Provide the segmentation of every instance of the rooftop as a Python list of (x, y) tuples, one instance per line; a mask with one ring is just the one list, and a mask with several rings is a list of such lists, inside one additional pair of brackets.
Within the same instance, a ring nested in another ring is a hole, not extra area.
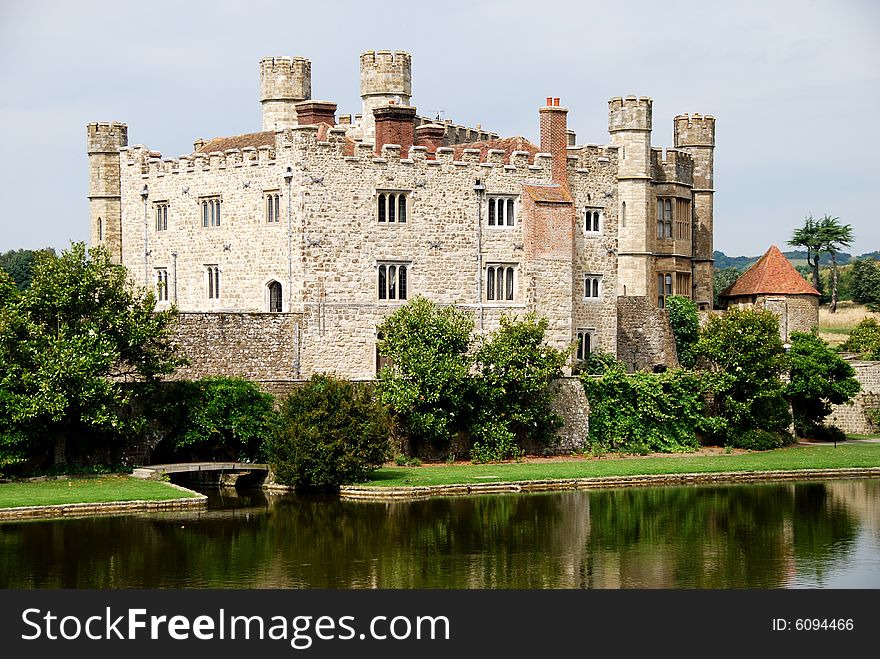
[(818, 296), (819, 292), (802, 277), (777, 247), (773, 244), (764, 255), (744, 272), (735, 283), (719, 294), (719, 298), (730, 298), (765, 294), (814, 295)]

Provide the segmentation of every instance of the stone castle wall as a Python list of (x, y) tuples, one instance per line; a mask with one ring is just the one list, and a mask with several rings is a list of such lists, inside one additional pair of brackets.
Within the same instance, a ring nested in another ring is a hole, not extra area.
[(630, 371), (650, 370), (659, 365), (671, 368), (679, 365), (674, 340), (666, 311), (655, 307), (648, 297), (621, 297), (617, 299), (618, 319), (618, 331), (617, 358), (625, 363)]
[(835, 405), (825, 422), (837, 426), (848, 433), (869, 434), (878, 432), (879, 428), (871, 422), (866, 413), (866, 411), (880, 409), (880, 361), (856, 361), (850, 363), (855, 371), (855, 376), (862, 386), (862, 391), (856, 395), (852, 405)]

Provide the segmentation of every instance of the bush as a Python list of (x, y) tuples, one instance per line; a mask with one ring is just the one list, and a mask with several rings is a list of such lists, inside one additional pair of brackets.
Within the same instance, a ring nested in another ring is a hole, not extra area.
[(773, 432), (761, 429), (752, 428), (748, 430), (731, 433), (727, 445), (728, 447), (759, 451), (777, 449), (792, 444), (794, 440), (791, 435), (783, 432)]
[(819, 441), (838, 442), (842, 442), (846, 441), (847, 437), (846, 433), (838, 427), (830, 424), (823, 424), (814, 427), (809, 438)]
[(365, 384), (357, 384), (322, 375), (314, 375), (308, 383), (288, 396), (282, 404), (277, 427), (267, 443), (267, 451), (277, 482), (292, 486), (298, 491), (334, 491), (342, 485), (366, 480), (369, 472), (381, 466), (389, 454), (390, 422), (385, 408), (376, 400), (372, 386)]
[(634, 453), (691, 451), (699, 446), (698, 434), (710, 433), (719, 434), (725, 431), (723, 420), (707, 415), (706, 397), (716, 391), (721, 380), (714, 374), (701, 374), (678, 369), (661, 373), (643, 373), (627, 374), (619, 370), (611, 370), (599, 378), (581, 376), (590, 405), (589, 442), (592, 452), (621, 451)]
[(859, 353), (863, 355), (868, 359), (876, 359), (880, 358), (880, 324), (874, 318), (864, 318), (852, 330), (847, 340), (841, 346), (841, 350)]
[(861, 388), (852, 367), (842, 359), (815, 333), (805, 333), (795, 332), (790, 335), (791, 347), (788, 354), (790, 365), (790, 378), (783, 390), (791, 403), (796, 432), (801, 436), (814, 435), (822, 422), (830, 413), (833, 405), (849, 402)]
[(470, 430), (475, 440), (471, 456), (481, 462), (521, 457), (521, 443), (527, 439), (543, 444), (549, 442), (563, 422), (561, 417), (552, 410), (553, 393), (548, 389), (551, 381), (561, 376), (567, 355), (546, 345), (543, 340), (548, 322), (529, 314), (522, 321), (502, 315), (500, 326), (476, 352), (475, 361), (480, 377), (473, 381), (477, 404)]
[(694, 366), (696, 359), (695, 347), (699, 337), (699, 321), (696, 304), (688, 298), (674, 295), (666, 298), (666, 308), (674, 338), (679, 362), (682, 367), (689, 368)]

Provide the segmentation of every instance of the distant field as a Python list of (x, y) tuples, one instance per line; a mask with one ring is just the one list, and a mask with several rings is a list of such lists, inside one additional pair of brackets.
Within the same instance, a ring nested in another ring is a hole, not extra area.
[(821, 338), (833, 346), (843, 343), (848, 337), (853, 327), (866, 317), (870, 317), (880, 321), (880, 313), (870, 312), (865, 306), (848, 301), (839, 302), (837, 312), (832, 315), (827, 306), (821, 306), (819, 310), (819, 333)]

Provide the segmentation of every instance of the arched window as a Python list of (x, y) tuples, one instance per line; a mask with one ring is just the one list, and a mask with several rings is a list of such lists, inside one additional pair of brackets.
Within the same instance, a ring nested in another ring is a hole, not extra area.
[(514, 198), (506, 196), (489, 196), (488, 201), (487, 220), (488, 226), (505, 227), (513, 227), (515, 223), (515, 202)]
[(486, 301), (513, 301), (515, 288), (515, 266), (505, 265), (491, 265), (487, 267), (486, 286)]
[(408, 196), (408, 192), (379, 192), (377, 196), (377, 221), (381, 223), (406, 223), (408, 214), (407, 208)]
[(280, 283), (276, 281), (273, 281), (268, 284), (269, 302), (269, 312), (278, 313), (282, 311), (282, 287)]
[(404, 264), (378, 264), (378, 296), (379, 300), (406, 300), (408, 293), (408, 267)]
[(398, 194), (398, 223), (405, 223), (407, 211), (406, 206), (407, 200), (405, 194)]
[(624, 201), (621, 205), (621, 226), (624, 227), (626, 226), (626, 202)]
[(97, 228), (98, 242), (103, 241), (103, 221), (101, 217), (99, 217), (97, 221)]

